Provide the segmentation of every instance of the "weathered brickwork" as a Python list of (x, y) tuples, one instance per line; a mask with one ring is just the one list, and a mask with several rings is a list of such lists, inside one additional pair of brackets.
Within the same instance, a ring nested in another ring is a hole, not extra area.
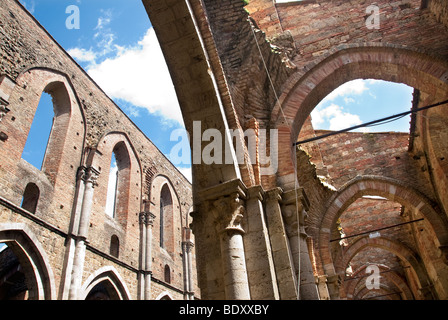
[[(35, 256), (39, 265), (38, 273), (44, 283), (44, 293), (37, 293), (36, 288), (27, 288), (31, 299), (83, 299), (94, 292), (108, 298), (133, 299), (154, 299), (158, 298), (185, 299), (200, 297), (195, 270), (195, 250), (190, 238), (188, 216), (192, 208), (192, 187), (188, 181), (132, 122), (16, 0), (2, 1), (0, 8), (0, 93), (5, 110), (0, 123), (1, 140), (0, 193), (1, 208), (0, 217), (0, 242), (7, 243), (23, 266), (31, 263), (23, 258), (23, 253)], [(42, 91), (49, 93), (53, 99), (55, 117), (42, 168), (35, 168), (21, 157)], [(105, 213), (111, 156), (114, 152), (119, 169), (115, 213), (112, 217)], [(160, 198), (163, 185), (168, 188), (172, 202), (165, 215), (168, 231), (163, 235), (171, 245), (165, 248), (160, 244)], [(35, 213), (20, 207), (26, 188), (30, 184), (37, 186), (38, 199)], [(189, 254), (191, 263), (189, 275), (185, 269)], [(186, 287), (188, 277), (193, 285)], [(24, 246), (24, 252), (20, 253), (19, 246)]]

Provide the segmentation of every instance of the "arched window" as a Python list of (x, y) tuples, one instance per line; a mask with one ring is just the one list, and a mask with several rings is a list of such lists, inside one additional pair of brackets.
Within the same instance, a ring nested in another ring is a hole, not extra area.
[(172, 229), (173, 203), (171, 193), (168, 184), (164, 184), (161, 190), (160, 199), (160, 247), (167, 249), (167, 246), (170, 247), (170, 243), (173, 241)]
[(115, 145), (112, 153), (110, 165), (108, 187), (106, 205), (106, 213), (110, 216), (118, 220), (124, 224), (127, 216), (129, 200), (130, 176), (130, 158), (128, 150), (124, 142), (120, 142)]
[(114, 234), (111, 238), (110, 247), (110, 255), (116, 258), (120, 257), (119, 256), (119, 240), (117, 236), (115, 235)]
[(171, 283), (171, 271), (169, 266), (167, 265), (165, 265), (164, 272), (164, 279), (166, 283)]
[[(30, 127), (27, 137), (27, 142), (25, 147), (23, 145), (22, 158), (38, 168), (47, 175), (51, 181), (56, 181), (61, 159), (68, 151), (66, 147), (66, 137), (70, 127), (69, 125), (72, 111), (72, 101), (66, 85), (64, 81), (54, 81), (47, 84), (40, 94), (40, 100), (32, 103), (36, 103), (36, 110), (33, 115), (25, 114), (24, 116), (29, 123)], [(77, 141), (77, 138), (72, 139)]]
[(43, 92), (42, 94), (36, 111), (33, 120), (22, 154), (22, 158), (35, 167), (41, 170), (46, 152), (48, 142), (52, 128), (54, 115), (52, 98), (50, 94)]
[(28, 183), (23, 194), (23, 196), (21, 206), (24, 209), (32, 213), (36, 213), (36, 210), (40, 194), (39, 188), (38, 188), (36, 184), (32, 183)]

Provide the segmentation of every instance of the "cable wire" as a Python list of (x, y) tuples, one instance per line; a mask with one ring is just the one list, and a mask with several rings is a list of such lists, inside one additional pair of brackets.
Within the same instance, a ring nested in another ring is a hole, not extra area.
[(401, 113), (391, 116), (372, 121), (362, 124), (340, 130), (331, 132), (323, 135), (307, 139), (293, 143), (293, 146), (295, 146), (322, 139), (331, 136), (350, 131), (360, 128), (375, 125), (382, 122), (389, 120), (394, 121), (409, 114), (415, 113), (432, 108), (443, 105), (448, 103), (448, 100), (446, 100), (441, 102), (430, 105), (424, 107), (412, 109), (412, 110)]

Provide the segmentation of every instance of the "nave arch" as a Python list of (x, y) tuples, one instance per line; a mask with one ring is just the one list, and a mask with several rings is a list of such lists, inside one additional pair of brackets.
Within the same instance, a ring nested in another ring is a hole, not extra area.
[[(375, 176), (359, 176), (349, 182), (336, 192), (328, 202), (327, 211), (322, 215), (317, 227), (309, 229), (318, 230), (316, 234), (310, 235), (315, 239), (316, 265), (316, 269), (318, 273), (325, 274), (331, 277), (336, 276), (341, 273), (340, 260), (337, 265), (332, 255), (330, 242), (331, 238), (331, 231), (334, 227), (338, 219), (347, 208), (357, 199), (365, 195), (374, 196), (379, 196), (399, 203), (407, 208), (419, 213), (426, 220), (427, 225), (431, 227), (436, 239), (436, 244), (437, 248), (441, 249), (445, 247), (448, 239), (448, 230), (446, 218), (441, 212), (437, 205), (422, 194), (412, 188), (404, 186), (396, 180), (388, 178)], [(424, 287), (428, 283), (426, 273), (420, 270), (419, 264), (415, 263), (413, 266)], [(386, 248), (390, 248), (391, 243), (385, 244), (384, 239), (380, 238), (371, 243)], [(408, 254), (406, 259), (402, 256), (403, 260), (409, 259), (414, 262), (416, 260), (411, 258), (414, 255)], [(396, 254), (403, 254), (403, 248), (395, 249)], [(359, 242), (359, 246), (365, 246), (365, 243)], [(354, 253), (357, 247), (353, 247)]]
[[(367, 272), (367, 265), (365, 265), (360, 268), (354, 273), (352, 278), (348, 281), (344, 281), (344, 284), (346, 299), (351, 300), (355, 300), (364, 298), (360, 295), (360, 291), (366, 288), (366, 282), (367, 278), (371, 273)], [(399, 292), (399, 295), (402, 300), (414, 300), (414, 297), (409, 287), (401, 276), (386, 266), (380, 265), (378, 266), (380, 273), (380, 279), (384, 277), (391, 283), (395, 286), (392, 287)]]
[[(428, 286), (430, 283), (426, 270), (421, 266), (421, 258), (414, 252), (401, 243), (385, 238), (370, 238), (367, 236), (358, 239), (350, 246), (342, 252), (335, 258), (335, 272), (343, 279), (347, 268), (351, 260), (361, 251), (368, 247), (380, 248), (390, 252), (399, 258), (405, 267), (410, 269), (413, 279), (417, 280), (417, 284), (420, 288)], [(408, 299), (413, 299), (413, 296), (404, 280), (399, 278), (396, 273), (386, 274), (386, 276), (394, 275), (395, 285), (401, 290), (403, 295)], [(364, 269), (368, 266), (364, 266), (356, 271), (359, 275), (361, 269)], [(352, 293), (352, 290), (347, 290), (346, 294)], [(353, 285), (350, 289), (354, 289)]]

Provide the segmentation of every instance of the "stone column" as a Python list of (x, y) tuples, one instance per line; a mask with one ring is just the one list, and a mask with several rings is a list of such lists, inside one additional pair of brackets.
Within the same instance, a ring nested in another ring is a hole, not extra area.
[(319, 300), (319, 296), (311, 263), (307, 242), (308, 237), (309, 237), (305, 231), (304, 222), (306, 212), (309, 208), (309, 203), (302, 188), (296, 190), (292, 190), (283, 193), (282, 209), (282, 213), (285, 221), (285, 225), (288, 236), (295, 267), (299, 281), (299, 290), (300, 295), (297, 299), (304, 300)]
[(84, 266), (85, 253), (89, 228), (92, 203), (93, 199), (94, 188), (97, 184), (96, 180), (97, 180), (99, 173), (94, 167), (81, 168), (81, 178), (83, 185), (84, 183), (81, 208), (79, 215), (79, 219), (74, 219), (77, 224), (74, 228), (75, 232), (75, 246), (72, 271), (71, 274), (71, 281), (69, 293), (69, 300), (75, 300), (79, 299), (79, 291), (81, 287), (82, 277)]
[(263, 203), (265, 194), (261, 186), (254, 186), (248, 188), (247, 192), (248, 196), (246, 203), (246, 212), (244, 218), (244, 224), (245, 234), (243, 239), (244, 241), (246, 261), (251, 295), (251, 298), (255, 300), (279, 300), (280, 298), (271, 247)]
[(282, 215), (280, 204), (283, 191), (279, 187), (266, 192), (266, 210), (267, 222), (273, 257), (280, 299), (285, 300), (297, 300), (297, 279), (293, 259), (288, 240)]
[(146, 262), (146, 212), (141, 212), (139, 215), (140, 242), (140, 250), (139, 259), (140, 271), (138, 277), (138, 281), (139, 285), (138, 292), (139, 300), (145, 300), (145, 284)]
[(140, 284), (141, 290), (140, 294), (142, 300), (151, 300), (151, 283), (152, 271), (151, 273), (152, 265), (152, 229), (155, 217), (155, 215), (147, 211), (145, 211), (140, 213), (139, 217), (141, 237), (140, 241), (141, 243), (141, 262), (142, 274), (140, 278)]
[(185, 300), (194, 300), (193, 272), (191, 253), (192, 255), (192, 249), (194, 246), (193, 242), (190, 237), (191, 233), (191, 229), (186, 227), (184, 229), (184, 233), (182, 245), (182, 252), (184, 272), (184, 282)]
[(240, 197), (239, 193), (235, 192), (229, 196), (222, 196), (213, 202), (213, 212), (216, 222), (216, 226), (220, 239), (222, 263), (223, 263), (224, 281), (226, 299), (231, 300), (246, 300), (250, 299), (250, 295), (245, 258), (243, 239), (244, 230), (241, 225), (241, 221), (245, 210), (243, 201)]

